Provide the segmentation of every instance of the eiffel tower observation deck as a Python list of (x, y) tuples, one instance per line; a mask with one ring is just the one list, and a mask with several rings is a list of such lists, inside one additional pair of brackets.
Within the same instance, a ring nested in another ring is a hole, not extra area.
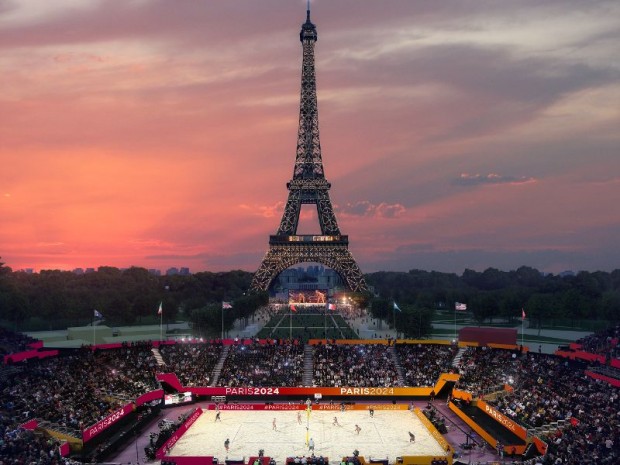
[[(299, 123), (295, 163), (292, 178), (287, 184), (288, 198), (277, 233), (270, 236), (269, 249), (252, 281), (252, 290), (268, 290), (273, 280), (284, 270), (298, 263), (307, 262), (321, 263), (337, 272), (350, 290), (360, 292), (367, 290), (366, 282), (355, 260), (348, 249), (348, 236), (341, 234), (329, 195), (331, 185), (325, 178), (320, 144), (315, 70), (314, 47), (318, 37), (316, 27), (311, 21), (309, 1), (306, 20), (301, 26), (300, 39), (302, 46), (302, 67)], [(316, 205), (321, 233), (298, 235), (297, 231), (302, 203)]]

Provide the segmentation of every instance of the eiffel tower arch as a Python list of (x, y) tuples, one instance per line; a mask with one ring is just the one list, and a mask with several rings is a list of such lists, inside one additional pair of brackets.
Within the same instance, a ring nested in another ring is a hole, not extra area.
[[(318, 38), (316, 27), (310, 20), (310, 10), (308, 5), (306, 22), (302, 24), (300, 35), (302, 46), (302, 68), (299, 124), (295, 164), (291, 181), (287, 183), (288, 198), (277, 233), (270, 236), (269, 248), (258, 270), (253, 277), (252, 289), (266, 291), (277, 276), (286, 269), (300, 262), (313, 262), (322, 264), (337, 272), (349, 289), (356, 292), (367, 291), (367, 286), (361, 271), (348, 248), (348, 236), (341, 234), (329, 195), (331, 184), (325, 179), (319, 135), (318, 114), (315, 72), (314, 46)], [(321, 233), (314, 235), (298, 235), (297, 231), (302, 204), (316, 205)]]

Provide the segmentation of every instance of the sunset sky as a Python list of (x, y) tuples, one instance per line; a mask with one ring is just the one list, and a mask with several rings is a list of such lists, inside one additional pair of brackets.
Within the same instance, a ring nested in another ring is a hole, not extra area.
[[(465, 268), (511, 270), (525, 264), (553, 274), (565, 270), (612, 270), (620, 267), (620, 5), (617, 0), (424, 1), (402, 0), (313, 0), (312, 17), (320, 36), (315, 48), (320, 130), (324, 166), (338, 222), (362, 271), (425, 269), (461, 273)], [(0, 0), (0, 258), (14, 270), (110, 266), (160, 268), (187, 266), (192, 271), (256, 270), (268, 247), (268, 237), (277, 231), (293, 170), (298, 121), (301, 62), (300, 26), (305, 19), (305, 0)], [(316, 210), (304, 209), (301, 234), (319, 233)]]

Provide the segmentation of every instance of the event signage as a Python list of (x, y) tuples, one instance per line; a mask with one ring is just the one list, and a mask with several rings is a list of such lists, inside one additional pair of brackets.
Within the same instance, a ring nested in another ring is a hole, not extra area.
[(419, 408), (415, 408), (414, 412), (416, 415), (425, 426), (428, 431), (430, 432), (433, 437), (440, 445), (444, 450), (449, 451), (450, 449), (449, 443), (447, 442), (443, 436), (435, 427), (432, 423), (426, 416), (425, 414), (421, 412)]
[(332, 397), (339, 396), (361, 396), (365, 397), (388, 396), (428, 396), (433, 387), (422, 387), (411, 388), (397, 387), (393, 388), (379, 387), (362, 387), (358, 388), (342, 387), (318, 387), (314, 388), (298, 387), (184, 387), (179, 390), (190, 391), (196, 395), (201, 396), (229, 396), (266, 397), (295, 396), (314, 397), (316, 393), (324, 397), (328, 396)]
[(182, 387), (174, 373), (168, 374), (158, 374), (157, 379), (166, 382), (179, 391), (189, 391), (198, 396), (227, 396), (268, 397), (291, 396), (315, 398), (356, 396), (361, 397), (379, 397), (383, 396), (398, 397), (420, 397), (429, 396), (432, 391), (439, 392), (446, 382), (459, 380), (459, 374), (441, 374), (436, 384), (428, 387)]
[[(218, 404), (217, 406), (212, 404), (204, 407), (205, 410), (238, 411), (246, 410), (263, 411), (290, 411), (305, 410), (309, 407), (304, 403), (282, 404), (278, 404), (240, 403), (234, 403), (230, 404)], [(346, 410), (366, 410), (370, 409), (379, 410), (390, 410), (394, 411), (399, 410), (407, 410), (411, 408), (406, 404), (360, 404), (346, 405), (330, 403), (311, 404), (311, 410), (332, 411), (340, 411), (344, 408)]]
[[(238, 404), (218, 404), (217, 409), (222, 410), (263, 410), (286, 411), (302, 410), (306, 408), (306, 405), (294, 404), (252, 404), (246, 403)], [(216, 407), (214, 406), (210, 406), (210, 409), (216, 409)]]
[(169, 450), (173, 448), (176, 443), (183, 435), (203, 413), (202, 409), (198, 407), (189, 416), (182, 426), (178, 429), (173, 434), (156, 453), (156, 458), (160, 459), (164, 458)]
[(490, 406), (484, 402), (484, 410), (486, 414), (490, 416), (505, 427), (514, 433), (518, 434), (522, 432), (517, 430), (517, 426), (514, 422), (504, 415)]
[(129, 403), (120, 409), (116, 411), (104, 419), (92, 426), (88, 428), (83, 431), (83, 442), (87, 442), (97, 435), (111, 426), (130, 413), (134, 410), (134, 403)]

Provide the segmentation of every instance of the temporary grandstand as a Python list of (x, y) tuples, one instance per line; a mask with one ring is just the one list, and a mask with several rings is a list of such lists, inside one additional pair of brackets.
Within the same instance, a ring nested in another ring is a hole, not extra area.
[[(509, 461), (543, 455), (547, 461), (567, 458), (570, 453), (584, 463), (617, 463), (620, 426), (616, 415), (620, 381), (620, 360), (617, 353), (619, 327), (600, 343), (571, 344), (553, 355), (530, 353), (526, 347), (442, 341), (393, 340), (247, 339), (164, 341), (109, 344), (71, 349), (47, 349), (40, 341), (24, 340), (21, 351), (5, 355), (2, 384), (2, 404), (19, 423), (5, 430), (21, 426), (17, 444), (33, 442), (27, 431), (34, 431), (37, 437), (56, 438), (51, 447), (47, 440), (37, 447), (85, 461), (143, 461), (147, 457), (179, 464), (226, 460), (222, 436), (231, 439), (228, 459), (246, 462), (259, 451), (279, 462), (310, 453), (305, 444), (311, 436), (316, 443), (314, 452), (338, 461), (345, 457), (363, 461), (379, 460), (397, 464), (453, 463), (473, 456), (477, 463), (494, 460)], [(574, 444), (568, 452), (566, 443), (554, 440), (560, 433)], [(415, 444), (406, 444), (409, 431), (415, 436)], [(216, 407), (222, 421), (215, 421)], [(340, 427), (331, 423), (336, 416)], [(588, 444), (579, 438), (588, 435)]]

